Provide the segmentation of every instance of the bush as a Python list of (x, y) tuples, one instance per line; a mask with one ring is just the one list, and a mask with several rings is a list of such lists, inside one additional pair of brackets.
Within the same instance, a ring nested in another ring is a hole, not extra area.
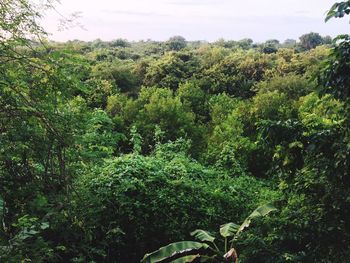
[(117, 259), (122, 262), (137, 262), (147, 251), (151, 251), (170, 241), (185, 239), (191, 230), (198, 228), (213, 230), (219, 225), (225, 222), (242, 220), (244, 216), (259, 203), (263, 203), (271, 197), (271, 193), (264, 182), (248, 176), (242, 176), (232, 179), (223, 172), (205, 168), (195, 161), (191, 160), (182, 152), (172, 154), (164, 153), (164, 149), (169, 148), (177, 149), (174, 141), (170, 147), (158, 147), (158, 151), (155, 155), (147, 157), (135, 154), (127, 155), (110, 160), (104, 166), (85, 176), (78, 181), (79, 191), (82, 195), (82, 200), (75, 200), (75, 212), (81, 228), (91, 234), (90, 244), (100, 253), (89, 252), (84, 254), (90, 259), (112, 262)]

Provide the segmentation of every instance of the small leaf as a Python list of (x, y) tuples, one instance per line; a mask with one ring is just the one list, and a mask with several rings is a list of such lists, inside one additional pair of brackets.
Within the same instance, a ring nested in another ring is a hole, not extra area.
[(28, 235), (26, 234), (31, 235), (35, 235), (39, 233), (40, 232), (34, 229), (31, 229), (27, 231), (24, 231), (24, 234)]
[(40, 228), (43, 230), (47, 229), (48, 227), (49, 229), (49, 223), (47, 222), (43, 222), (42, 224), (41, 222)]
[(220, 227), (220, 234), (224, 237), (226, 238), (227, 237), (233, 236), (237, 231), (239, 227), (240, 226), (234, 223), (230, 222), (230, 223), (225, 224)]
[(165, 260), (169, 261), (173, 258), (174, 260), (183, 257), (191, 255), (191, 254), (194, 255), (198, 254), (198, 250), (202, 249), (206, 249), (209, 247), (207, 244), (198, 242), (190, 241), (182, 241), (180, 242), (172, 243), (153, 252), (145, 255), (141, 262), (150, 263), (152, 263), (161, 262)]
[(191, 235), (192, 236), (201, 241), (206, 242), (206, 241), (209, 242), (213, 242), (215, 239), (215, 237), (214, 237), (208, 232), (204, 230), (203, 230), (198, 229), (190, 233)]

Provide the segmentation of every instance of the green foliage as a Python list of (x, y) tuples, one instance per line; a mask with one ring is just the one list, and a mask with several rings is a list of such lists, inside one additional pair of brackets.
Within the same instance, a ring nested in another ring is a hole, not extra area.
[(133, 126), (131, 130), (131, 143), (133, 143), (133, 152), (134, 154), (138, 154), (141, 153), (142, 139), (142, 138), (138, 132), (136, 126)]
[(335, 39), (336, 43), (334, 48), (332, 50), (327, 62), (322, 70), (322, 74), (319, 76), (320, 90), (322, 94), (328, 93), (332, 94), (336, 98), (342, 100), (348, 100), (350, 96), (350, 89), (349, 84), (350, 79), (349, 75), (350, 67), (349, 63), (350, 55), (350, 36), (345, 35), (339, 37)]
[(169, 89), (143, 88), (139, 95), (140, 95), (136, 103), (140, 103), (142, 106), (135, 117), (134, 123), (138, 128), (145, 142), (146, 147), (153, 144), (153, 135), (156, 126), (159, 126), (162, 131), (166, 132), (165, 135), (164, 140), (174, 140), (180, 137), (197, 138), (200, 136), (195, 126), (195, 116), (191, 110), (184, 106), (179, 97), (176, 97), (173, 92)]
[(135, 66), (133, 62), (129, 61), (122, 61), (114, 60), (112, 63), (108, 62), (102, 62), (97, 64), (92, 68), (91, 73), (91, 77), (112, 82), (114, 85), (122, 91), (131, 93), (134, 92), (137, 88), (139, 80), (137, 79), (137, 75), (133, 73)]
[(225, 224), (220, 227), (220, 235), (225, 238), (229, 237), (234, 236), (235, 232), (236, 233), (240, 226), (234, 223), (230, 222)]
[(112, 46), (110, 47), (129, 47), (130, 45), (127, 40), (123, 39), (117, 39), (112, 41), (111, 41), (110, 45)]
[(341, 126), (344, 123), (345, 119), (344, 105), (340, 102), (336, 100), (329, 95), (326, 95), (320, 98), (314, 93), (312, 93), (300, 99), (299, 113), (299, 117), (306, 130), (303, 134), (308, 134), (310, 135), (319, 133), (320, 131), (334, 129)]
[[(277, 210), (270, 203), (257, 208), (245, 219), (241, 226), (231, 223), (226, 224), (220, 227), (220, 233), (223, 238), (224, 236), (224, 250), (220, 251), (216, 244), (214, 242), (215, 238), (206, 231), (198, 229), (190, 234), (204, 243), (188, 241), (184, 241), (170, 244), (157, 250), (157, 251), (145, 255), (141, 262), (160, 262), (171, 261), (174, 259), (180, 259), (189, 255), (194, 255), (193, 259), (200, 258), (205, 261), (212, 260), (216, 262), (226, 262), (230, 259), (234, 262), (238, 262), (238, 258), (236, 250), (233, 247), (233, 243), (244, 229), (250, 225), (251, 220), (258, 217), (265, 216), (271, 212)], [(230, 243), (232, 247), (228, 248), (228, 237), (232, 237)], [(182, 262), (193, 262), (185, 260)]]
[(253, 98), (253, 103), (251, 111), (256, 120), (284, 120), (292, 117), (292, 110), (293, 110), (292, 106), (286, 95), (277, 91), (270, 91), (272, 92), (261, 93), (257, 95)]
[(111, 81), (100, 79), (92, 79), (85, 83), (89, 86), (89, 90), (84, 95), (84, 97), (89, 107), (94, 108), (106, 108), (108, 99), (108, 97), (118, 92), (118, 90), (111, 82)]
[(82, 151), (82, 157), (97, 162), (101, 161), (104, 158), (112, 157), (114, 152), (117, 150), (117, 146), (120, 141), (124, 139), (123, 134), (114, 131), (113, 122), (106, 113), (106, 112), (102, 110), (96, 109), (85, 117), (89, 120), (86, 121), (85, 133), (81, 137), (81, 146), (84, 147)]
[[(240, 220), (242, 208), (246, 211), (257, 203), (264, 202), (270, 195), (263, 182), (260, 182), (253, 178), (244, 176), (233, 179), (221, 172), (208, 169), (180, 153), (171, 155), (164, 153), (164, 147), (153, 157), (144, 157), (140, 155), (128, 155), (111, 160), (103, 167), (81, 179), (79, 192), (84, 193), (83, 200), (77, 199), (77, 205), (74, 209), (82, 228), (91, 233), (91, 239), (86, 243), (104, 251), (110, 251), (108, 257), (103, 259), (114, 258), (136, 260), (147, 251), (151, 250), (172, 239), (185, 237), (190, 230), (198, 227), (210, 229), (221, 221), (229, 218)], [(108, 239), (108, 235), (117, 225), (125, 234), (114, 241)], [(99, 259), (98, 255), (93, 252), (86, 254), (88, 258)], [(113, 252), (109, 249), (119, 247)], [(245, 188), (249, 186), (249, 191)]]
[(185, 83), (180, 85), (179, 89), (177, 91), (177, 97), (179, 97), (184, 106), (189, 108), (195, 115), (196, 116), (196, 120), (200, 122), (205, 122), (207, 118), (208, 114), (208, 106), (207, 95), (200, 87), (199, 83), (196, 82), (198, 81), (189, 81)]
[(239, 227), (236, 232), (233, 240), (236, 240), (242, 231), (246, 228), (251, 224), (252, 219), (263, 216), (265, 216), (271, 212), (277, 210), (274, 206), (270, 204), (267, 204), (259, 207), (250, 214)]
[(213, 236), (208, 232), (204, 230), (202, 230), (198, 229), (190, 233), (194, 238), (199, 240), (203, 242), (213, 242), (215, 239), (215, 237)]
[(170, 88), (175, 91), (179, 86), (180, 83), (184, 82), (192, 76), (198, 69), (198, 62), (196, 58), (193, 53), (187, 52), (168, 52), (163, 57), (158, 60), (151, 63), (146, 72), (144, 79), (143, 84), (150, 87), (154, 86), (166, 88)]
[(181, 36), (174, 36), (170, 38), (165, 44), (169, 50), (171, 50), (178, 51), (186, 47), (187, 43), (185, 38)]
[(312, 32), (311, 33), (305, 34), (300, 37), (300, 44), (301, 48), (305, 50), (309, 50), (314, 48), (318, 46), (323, 44), (323, 39), (320, 34)]
[(272, 40), (268, 40), (263, 44), (262, 48), (262, 52), (266, 54), (276, 53), (278, 51), (279, 41), (275, 39), (270, 39)]
[[(171, 261), (173, 262), (174, 259), (179, 260), (184, 255), (188, 255), (188, 253), (196, 253), (201, 249), (205, 249), (209, 247), (208, 244), (191, 241), (183, 241), (181, 242), (173, 243), (161, 248), (158, 250), (150, 254), (146, 254), (142, 260), (141, 262), (149, 263), (164, 262), (164, 260)], [(191, 262), (186, 260), (182, 262)], [(189, 256), (185, 256), (186, 258)], [(176, 261), (179, 262), (181, 261)]]
[[(224, 100), (229, 99), (225, 95), (211, 99), (213, 113), (211, 114), (214, 118), (212, 121), (213, 124), (212, 131), (208, 139), (207, 156), (207, 162), (214, 164), (218, 167), (227, 169), (234, 174), (241, 174), (247, 172), (247, 163), (249, 154), (254, 148), (253, 142), (244, 133), (243, 115), (242, 114), (244, 105), (241, 101), (233, 100), (228, 103), (219, 104)], [(232, 107), (230, 112), (228, 110)]]
[(333, 5), (328, 12), (326, 17), (325, 20), (326, 22), (332, 18), (341, 18), (345, 16), (350, 14), (350, 1), (341, 1), (343, 2), (338, 2)]
[[(149, 258), (164, 252), (166, 257), (173, 252), (199, 244), (200, 248), (173, 255), (173, 262), (196, 262), (203, 253), (207, 253), (207, 261), (224, 260), (235, 260), (239, 249), (241, 262), (348, 262), (350, 237), (349, 224), (350, 124), (349, 117), (349, 36), (336, 37), (331, 47), (331, 38), (312, 33), (303, 35), (299, 45), (294, 39), (280, 43), (273, 39), (259, 45), (248, 38), (238, 41), (220, 39), (216, 42), (187, 41), (182, 37), (174, 37), (165, 42), (151, 40), (134, 42), (119, 39), (108, 42), (97, 39), (91, 42), (71, 41), (64, 43), (46, 42), (46, 34), (37, 22), (52, 5), (53, 1), (42, 1), (43, 5), (34, 5), (28, 0), (0, 1), (0, 140), (0, 262), (137, 262), (146, 251), (151, 251), (172, 240), (188, 240), (190, 231), (199, 228), (191, 233), (200, 243), (177, 243), (161, 249)], [(342, 17), (349, 13), (349, 1), (334, 4), (326, 18)], [(258, 208), (245, 221), (242, 217), (257, 206), (271, 201), (279, 208), (274, 217), (260, 218), (274, 209), (269, 206)], [(231, 221), (244, 223), (240, 226), (230, 223), (221, 226), (219, 235), (213, 235), (216, 226)], [(253, 222), (258, 223), (248, 231), (241, 231)]]
[(265, 72), (270, 67), (267, 55), (251, 51), (245, 52), (236, 52), (226, 57), (202, 72), (198, 75), (203, 79), (203, 88), (211, 93), (217, 94), (225, 92), (226, 93), (238, 97), (246, 98), (252, 96), (251, 88), (255, 82), (263, 79)]
[(295, 100), (310, 93), (314, 89), (314, 85), (308, 80), (303, 76), (298, 75), (294, 74), (290, 74), (283, 76), (276, 76), (272, 78), (258, 83), (255, 88), (258, 94), (265, 94), (269, 92), (273, 92), (275, 91), (280, 94), (284, 94), (287, 98), (291, 100)]
[(49, 222), (41, 222), (35, 217), (30, 217), (28, 214), (18, 219), (18, 222), (11, 225), (19, 230), (11, 239), (9, 239), (7, 244), (5, 245), (0, 244), (0, 259), (6, 262), (17, 262), (22, 260), (27, 261), (35, 260), (38, 262), (45, 262), (45, 260), (54, 260), (54, 254), (48, 243), (39, 235), (44, 231), (49, 228)]

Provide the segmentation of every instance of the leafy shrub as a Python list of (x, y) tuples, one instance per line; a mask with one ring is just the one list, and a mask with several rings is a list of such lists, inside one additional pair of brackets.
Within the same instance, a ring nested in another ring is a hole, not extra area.
[(229, 220), (243, 220), (242, 215), (246, 214), (258, 203), (262, 203), (273, 196), (272, 192), (268, 190), (266, 184), (251, 177), (243, 176), (231, 178), (221, 171), (205, 168), (195, 161), (189, 159), (182, 151), (170, 157), (161, 149), (153, 156), (146, 157), (136, 154), (127, 155), (107, 161), (105, 165), (80, 179), (78, 183), (83, 202), (76, 200), (75, 211), (81, 228), (89, 229), (91, 246), (103, 252), (99, 254), (90, 251), (87, 257), (103, 260), (109, 262), (118, 259), (122, 261), (134, 262), (140, 259), (145, 252), (153, 250), (163, 244), (175, 239), (184, 239), (189, 231), (199, 227), (210, 230)]

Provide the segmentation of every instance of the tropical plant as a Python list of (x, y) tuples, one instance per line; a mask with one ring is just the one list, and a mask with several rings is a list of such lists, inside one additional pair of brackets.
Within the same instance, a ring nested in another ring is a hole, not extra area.
[(207, 261), (218, 262), (226, 262), (232, 259), (234, 263), (238, 263), (238, 256), (235, 248), (234, 247), (235, 242), (240, 236), (243, 230), (249, 226), (254, 218), (265, 216), (276, 209), (272, 204), (265, 204), (256, 209), (245, 219), (241, 225), (230, 222), (221, 226), (219, 232), (223, 239), (221, 243), (225, 246), (220, 250), (215, 241), (217, 238), (209, 232), (204, 230), (198, 229), (192, 232), (191, 235), (200, 242), (194, 241), (184, 241), (172, 243), (144, 256), (145, 257), (140, 261), (146, 263), (167, 262), (172, 262), (181, 263), (194, 262), (194, 260), (199, 259), (203, 262)]
[(325, 19), (326, 22), (332, 18), (341, 18), (345, 16), (343, 15), (349, 15), (350, 13), (350, 1), (348, 0), (349, 1), (344, 1), (335, 3), (330, 9), (327, 13), (327, 15)]

